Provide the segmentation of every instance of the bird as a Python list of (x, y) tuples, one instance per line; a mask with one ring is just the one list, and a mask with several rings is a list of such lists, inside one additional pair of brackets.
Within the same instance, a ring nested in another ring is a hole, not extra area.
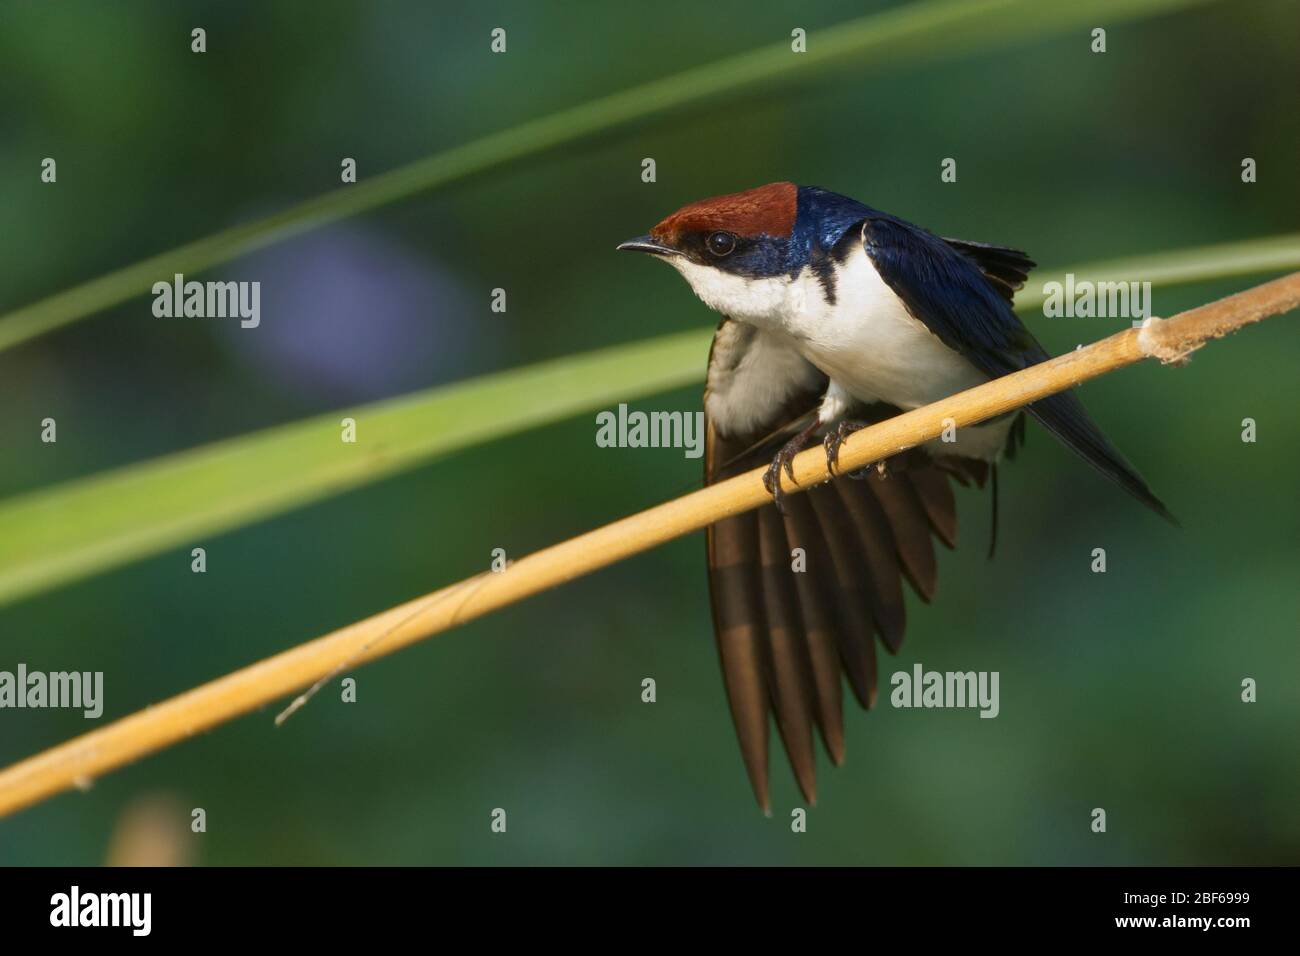
[[(725, 691), (749, 782), (761, 810), (770, 815), (768, 768), (769, 723), (773, 718), (800, 791), (810, 804), (816, 804), (815, 734), (836, 767), (844, 761), (843, 684), (867, 711), (876, 704), (877, 638), (891, 655), (899, 652), (905, 629), (903, 579), (928, 604), (938, 584), (935, 539), (950, 549), (956, 547), (955, 485), (992, 488), (993, 512), (990, 557), (997, 538), (997, 463), (1013, 458), (1024, 442), (1026, 413), (1080, 457), (1160, 516), (1176, 524), (1167, 508), (1095, 424), (1073, 391), (1061, 392), (975, 426), (967, 426), (849, 475), (837, 470), (839, 445), (856, 429), (1047, 360), (1049, 356), (1013, 311), (1014, 297), (1036, 264), (1025, 252), (1007, 246), (942, 237), (901, 218), (821, 187), (778, 182), (690, 203), (616, 249), (647, 254), (676, 268), (703, 303), (721, 315), (709, 353), (703, 401), (705, 421), (704, 480), (708, 485), (762, 465), (772, 504), (713, 523), (705, 532), (710, 602)], [(794, 481), (791, 459), (821, 436), (832, 478), (799, 494), (785, 494), (782, 480)]]

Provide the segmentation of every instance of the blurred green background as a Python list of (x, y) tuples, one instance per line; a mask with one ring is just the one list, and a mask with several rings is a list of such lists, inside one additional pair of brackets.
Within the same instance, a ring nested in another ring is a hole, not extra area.
[[(119, 821), (138, 801), (171, 795), (189, 858), (203, 864), (783, 864), (1300, 863), (1298, 749), (1300, 346), (1293, 317), (1269, 322), (1204, 351), (1186, 368), (1135, 367), (1083, 387), (1084, 401), (1184, 524), (1167, 528), (1031, 426), (1027, 453), (1002, 472), (1003, 518), (997, 559), (985, 561), (989, 503), (976, 491), (960, 494), (964, 546), (943, 556), (936, 604), (909, 604), (909, 636), (897, 661), (882, 660), (882, 687), (894, 669), (999, 670), (1002, 715), (890, 709), (848, 715), (848, 764), (822, 770), (807, 834), (791, 834), (788, 812), (800, 802), (783, 756), (773, 756), (774, 818), (756, 811), (733, 736), (711, 637), (700, 534), (687, 538), (359, 670), (357, 704), (329, 689), (278, 731), (270, 707), (0, 822), (0, 864), (103, 862)], [(612, 250), (685, 202), (782, 178), (835, 189), (949, 235), (1021, 246), (1047, 267), (1297, 230), (1300, 8), (1287, 0), (1212, 4), (1110, 27), (1105, 55), (1090, 53), (1088, 30), (874, 70), (860, 63), (636, 125), (309, 233), (199, 276), (262, 281), (262, 324), (153, 318), (149, 295), (0, 354), (0, 497), (275, 424), (480, 373), (716, 322), (672, 271)], [(337, 187), (340, 158), (354, 156), (364, 177), (590, 98), (891, 6), (879, 3), (330, 3), (0, 3), (0, 310), (16, 308), (114, 268)], [(674, 495), (698, 482), (700, 466), (677, 451), (597, 449), (593, 415), (582, 415), (207, 541), (208, 574), (190, 573), (190, 546), (0, 608), (0, 669), (104, 670), (107, 721), (487, 566), (493, 547), (518, 556)], [(100, 725), (71, 711), (0, 711), (0, 765)], [(1034, 314), (1025, 320), (1054, 353), (1103, 337), (1124, 322)], [(1248, 277), (1156, 291), (1155, 312), (1166, 315), (1256, 282)], [(698, 409), (698, 386), (636, 403), (642, 409)], [(42, 157), (59, 159), (57, 186), (37, 181)], [(207, 810), (207, 834), (185, 830), (191, 806)], [(58, 419), (58, 445), (39, 443), (40, 419)], [(189, 53), (191, 27), (207, 28), (209, 53)], [(507, 28), (508, 54), (489, 53), (489, 30)], [(1243, 677), (1259, 681), (1259, 703), (1239, 702)], [(1092, 548), (1107, 549), (1108, 574), (1089, 573)], [(958, 183), (940, 183), (939, 161), (957, 158)], [(1242, 157), (1258, 159), (1259, 182), (1240, 182)], [(1089, 831), (1091, 808), (1107, 808), (1108, 833)], [(507, 835), (489, 832), (494, 807), (509, 811)], [(508, 313), (488, 309), (494, 287), (508, 289)], [(642, 678), (656, 678), (658, 703), (640, 702)], [(641, 158), (656, 158), (657, 183), (640, 181)], [(1240, 441), (1244, 417), (1258, 421), (1258, 443)]]

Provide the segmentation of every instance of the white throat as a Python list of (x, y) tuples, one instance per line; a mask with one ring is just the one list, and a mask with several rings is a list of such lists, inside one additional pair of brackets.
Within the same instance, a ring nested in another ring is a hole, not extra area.
[(692, 262), (684, 256), (670, 256), (665, 259), (680, 272), (701, 300), (709, 307), (730, 318), (760, 327), (779, 326), (788, 310), (791, 281), (786, 275), (763, 278), (749, 278)]

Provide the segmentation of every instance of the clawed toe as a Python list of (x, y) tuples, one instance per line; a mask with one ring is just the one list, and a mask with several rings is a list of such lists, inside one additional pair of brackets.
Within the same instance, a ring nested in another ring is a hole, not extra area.
[(849, 435), (865, 427), (865, 423), (846, 420), (841, 422), (825, 436), (823, 443), (826, 451), (827, 465), (829, 474), (833, 475), (837, 472), (840, 448)]
[(772, 497), (779, 511), (785, 513), (783, 501), (784, 492), (781, 486), (781, 477), (783, 470), (792, 484), (798, 485), (793, 468), (793, 459), (802, 451), (810, 436), (817, 427), (815, 419), (810, 425), (784, 445), (773, 459), (763, 477), (765, 488)]
[[(827, 433), (823, 441), (826, 452), (828, 471), (833, 477), (838, 470), (840, 449), (846, 439), (852, 434), (867, 427), (871, 423), (845, 420)], [(867, 478), (872, 468), (876, 468), (883, 477), (886, 473), (886, 461), (882, 460), (873, 465), (869, 464), (849, 474), (849, 477), (860, 480)]]

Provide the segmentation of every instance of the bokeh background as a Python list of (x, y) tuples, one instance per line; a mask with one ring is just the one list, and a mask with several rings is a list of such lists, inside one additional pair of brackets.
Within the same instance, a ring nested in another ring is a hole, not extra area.
[[(1084, 400), (1184, 524), (1168, 528), (1031, 427), (1027, 453), (1004, 471), (1000, 553), (987, 562), (987, 498), (961, 493), (964, 547), (943, 555), (937, 603), (909, 605), (909, 635), (893, 669), (999, 670), (1001, 717), (981, 721), (973, 711), (852, 711), (847, 765), (820, 770), (820, 802), (800, 836), (788, 824), (798, 796), (783, 758), (773, 760), (774, 818), (756, 811), (732, 734), (710, 631), (701, 535), (689, 537), (359, 670), (356, 705), (328, 690), (279, 731), (270, 707), (0, 822), (0, 864), (99, 863), (142, 817), (172, 841), (175, 858), (206, 864), (1104, 864), (1300, 863), (1298, 796), (1300, 341), (1293, 318), (1272, 321), (1204, 351), (1185, 369), (1132, 368), (1085, 386)], [(1089, 53), (1087, 31), (876, 69), (863, 63), (648, 121), (303, 235), (200, 276), (263, 282), (263, 327), (248, 333), (231, 321), (155, 320), (148, 295), (0, 355), (0, 495), (7, 496), (305, 416), (538, 360), (715, 323), (672, 270), (612, 250), (686, 201), (782, 178), (834, 188), (948, 235), (1020, 246), (1049, 267), (1296, 230), (1300, 8), (1287, 0), (1211, 4), (1111, 27), (1106, 55)], [(602, 94), (838, 22), (890, 4), (286, 2), (28, 4), (0, 2), (0, 310), (12, 309), (119, 266), (337, 187), (340, 157), (356, 156), (363, 177)], [(405, 474), (207, 541), (209, 573), (190, 574), (189, 546), (0, 608), (0, 668), (104, 670), (107, 721), (486, 566), (495, 546), (516, 556), (667, 498), (698, 482), (699, 464), (676, 451), (599, 449), (590, 414), (415, 468)], [(77, 712), (0, 711), (0, 763), (7, 764), (90, 728)], [(1052, 352), (1106, 336), (1123, 322), (1026, 316)], [(1156, 290), (1155, 311), (1165, 315), (1255, 282), (1241, 278)], [(635, 408), (696, 410), (698, 386), (635, 403)], [(39, 184), (41, 157), (59, 157), (58, 187)], [(58, 446), (39, 445), (37, 422), (59, 420)], [(188, 808), (207, 810), (207, 834), (188, 833)], [(194, 25), (208, 29), (208, 54), (188, 52)], [(508, 54), (488, 52), (494, 26), (508, 28)], [(1242, 156), (1259, 160), (1259, 183), (1240, 182)], [(1089, 573), (1092, 548), (1107, 548), (1108, 574)], [(1107, 808), (1108, 833), (1089, 832), (1091, 808)], [(1243, 677), (1259, 681), (1259, 703), (1239, 702)], [(939, 182), (944, 156), (958, 158), (958, 183)], [(489, 833), (494, 807), (508, 809), (508, 834)], [(508, 313), (488, 310), (493, 287), (509, 290)], [(658, 703), (639, 701), (645, 676), (657, 679)], [(1242, 418), (1258, 421), (1258, 443), (1240, 441)], [(657, 183), (640, 181), (645, 156), (657, 159)]]

